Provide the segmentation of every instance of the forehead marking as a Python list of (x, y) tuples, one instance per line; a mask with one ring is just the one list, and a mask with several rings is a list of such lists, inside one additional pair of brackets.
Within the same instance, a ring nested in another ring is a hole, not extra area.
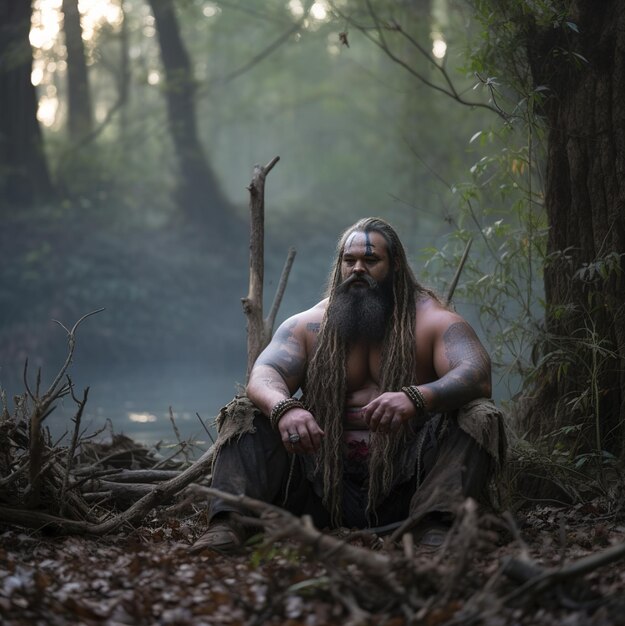
[(364, 235), (365, 239), (364, 245), (365, 247), (365, 256), (370, 256), (374, 254), (374, 249), (376, 246), (371, 242), (370, 233), (361, 231), (353, 231), (348, 237), (344, 247), (344, 253), (350, 253), (351, 251), (352, 245), (359, 245), (355, 242), (357, 235)]
[(373, 254), (372, 246), (370, 238), (370, 234), (367, 230), (365, 233), (365, 256), (369, 256)]
[(344, 247), (344, 252), (349, 252), (356, 236), (357, 232), (356, 230), (349, 235)]

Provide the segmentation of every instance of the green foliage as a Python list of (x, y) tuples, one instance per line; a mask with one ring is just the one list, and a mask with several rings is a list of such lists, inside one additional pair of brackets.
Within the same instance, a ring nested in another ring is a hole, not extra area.
[(544, 311), (540, 304), (542, 292), (542, 268), (544, 263), (547, 230), (541, 195), (537, 190), (535, 157), (529, 144), (513, 145), (517, 138), (511, 134), (509, 127), (498, 130), (492, 128), (476, 133), (471, 139), (479, 158), (470, 169), (471, 179), (453, 187), (458, 209), (457, 227), (442, 248), (432, 251), (426, 265), (431, 277), (451, 275), (469, 239), (474, 242), (454, 300), (474, 303), (480, 323), (490, 349), (496, 375), (507, 382), (509, 397), (517, 393), (533, 367), (532, 349), (541, 333)]
[[(532, 33), (541, 28), (552, 29), (552, 48), (535, 52), (544, 66), (556, 61), (560, 72), (573, 73), (583, 70), (588, 61), (576, 49), (580, 29), (570, 17), (569, 3), (544, 1), (530, 2), (498, 2), (479, 0), (472, 3), (483, 30), (471, 43), (464, 70), (476, 77), (475, 89), (487, 90), (493, 105), (504, 120), (503, 126), (488, 126), (475, 133), (470, 141), (478, 153), (469, 182), (454, 186), (461, 214), (456, 231), (441, 250), (433, 251), (428, 265), (431, 272), (451, 271), (470, 236), (476, 242), (458, 294), (476, 302), (484, 332), (489, 341), (496, 366), (507, 375), (515, 370), (519, 375), (515, 391), (535, 393), (537, 389), (552, 389), (554, 414), (534, 428), (543, 435), (533, 443), (547, 456), (554, 454), (560, 461), (597, 478), (605, 487), (605, 472), (616, 460), (607, 450), (610, 434), (604, 426), (606, 392), (619, 361), (613, 343), (604, 337), (605, 319), (618, 314), (620, 304), (607, 302), (601, 288), (620, 278), (623, 264), (622, 251), (610, 251), (590, 261), (579, 263), (578, 250), (559, 250), (547, 253), (547, 218), (543, 207), (542, 172), (545, 166), (543, 113), (552, 95), (549, 85), (536, 85), (527, 54), (533, 48)], [(543, 270), (557, 268), (570, 293), (584, 295), (544, 305), (541, 282)], [(562, 424), (566, 426), (549, 431), (549, 424)], [(528, 440), (522, 439), (514, 445), (530, 445)]]
[(513, 438), (507, 464), (504, 470), (501, 483), (504, 507), (518, 508), (526, 497), (531, 503), (533, 494), (537, 491), (536, 484), (540, 484), (542, 496), (549, 500), (557, 501), (564, 504), (574, 502), (588, 502), (599, 496), (605, 499), (611, 506), (618, 507), (622, 496), (619, 489), (623, 479), (622, 472), (615, 458), (609, 452), (595, 453), (586, 453), (571, 457), (568, 451), (557, 442), (555, 446), (551, 440), (570, 434), (570, 429), (580, 430), (573, 426), (550, 433), (547, 438), (531, 442), (525, 437)]
[[(575, 419), (575, 428), (565, 432), (561, 429), (563, 445), (571, 458), (582, 459), (578, 466), (586, 465), (591, 459), (595, 468), (601, 473), (605, 465), (611, 463), (613, 456), (607, 449), (607, 440), (610, 436), (603, 426), (604, 400), (606, 384), (606, 372), (613, 372), (619, 357), (611, 342), (599, 331), (599, 321), (606, 312), (606, 303), (589, 291), (587, 305), (581, 306), (569, 303), (551, 308), (550, 315), (555, 322), (570, 330), (564, 334), (545, 333), (541, 338), (540, 350), (535, 350), (539, 357), (529, 380), (536, 386), (540, 386), (540, 379), (548, 371), (562, 391), (555, 404), (556, 416), (562, 415), (561, 423)], [(601, 259), (594, 263), (588, 264), (574, 273), (572, 282), (586, 286), (589, 280), (594, 283), (610, 276), (610, 272), (606, 268), (613, 262), (615, 254), (606, 259)]]
[[(587, 285), (594, 284), (600, 287), (602, 282), (607, 282), (612, 276), (620, 276), (622, 272), (622, 259), (625, 258), (625, 253), (618, 253), (614, 251), (589, 263), (583, 263), (581, 267), (575, 271), (573, 278), (578, 280)], [(596, 295), (596, 290), (591, 294)]]

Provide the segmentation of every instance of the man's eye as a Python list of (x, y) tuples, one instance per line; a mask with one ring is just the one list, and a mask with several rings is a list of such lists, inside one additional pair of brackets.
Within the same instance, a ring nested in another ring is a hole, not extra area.
[(366, 259), (365, 261), (367, 265), (375, 265), (380, 260), (373, 258), (368, 258), (370, 259)]

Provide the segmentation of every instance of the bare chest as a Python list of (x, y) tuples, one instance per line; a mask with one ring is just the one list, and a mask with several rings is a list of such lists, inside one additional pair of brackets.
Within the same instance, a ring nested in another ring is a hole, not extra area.
[[(379, 386), (381, 380), (382, 360), (382, 346), (370, 346), (362, 345), (350, 349), (347, 359), (347, 383), (348, 393), (373, 386)], [(428, 357), (426, 345), (421, 347), (416, 354), (416, 370), (412, 384), (423, 384), (436, 379), (437, 377), (434, 371), (431, 355)]]
[(381, 359), (381, 348), (376, 346), (360, 345), (352, 347), (348, 353), (346, 366), (347, 382), (347, 388), (350, 392), (374, 385), (378, 385), (380, 381)]

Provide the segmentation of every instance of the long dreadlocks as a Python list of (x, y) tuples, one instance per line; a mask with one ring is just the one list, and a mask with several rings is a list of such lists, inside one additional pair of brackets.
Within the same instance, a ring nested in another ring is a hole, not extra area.
[[(325, 433), (318, 455), (318, 471), (322, 472), (324, 503), (331, 513), (333, 524), (340, 524), (341, 512), (343, 467), (342, 444), (344, 404), (347, 390), (346, 371), (348, 348), (345, 341), (340, 339), (336, 330), (327, 324), (327, 312), (331, 307), (337, 286), (342, 282), (341, 267), (345, 244), (349, 236), (355, 232), (378, 232), (385, 238), (393, 280), (393, 311), (384, 336), (381, 360), (381, 379), (379, 385), (381, 391), (398, 391), (401, 387), (416, 383), (416, 357), (415, 330), (416, 298), (422, 293), (434, 294), (420, 285), (409, 266), (404, 249), (394, 229), (384, 220), (377, 218), (363, 218), (348, 228), (338, 240), (335, 264), (330, 274), (326, 295), (329, 301), (318, 339), (316, 350), (308, 366), (305, 385), (305, 397), (310, 410)], [(368, 498), (367, 515), (371, 513), (391, 488), (394, 475), (394, 465), (391, 461), (405, 442), (405, 433), (401, 431), (393, 436), (371, 432), (370, 447)]]

